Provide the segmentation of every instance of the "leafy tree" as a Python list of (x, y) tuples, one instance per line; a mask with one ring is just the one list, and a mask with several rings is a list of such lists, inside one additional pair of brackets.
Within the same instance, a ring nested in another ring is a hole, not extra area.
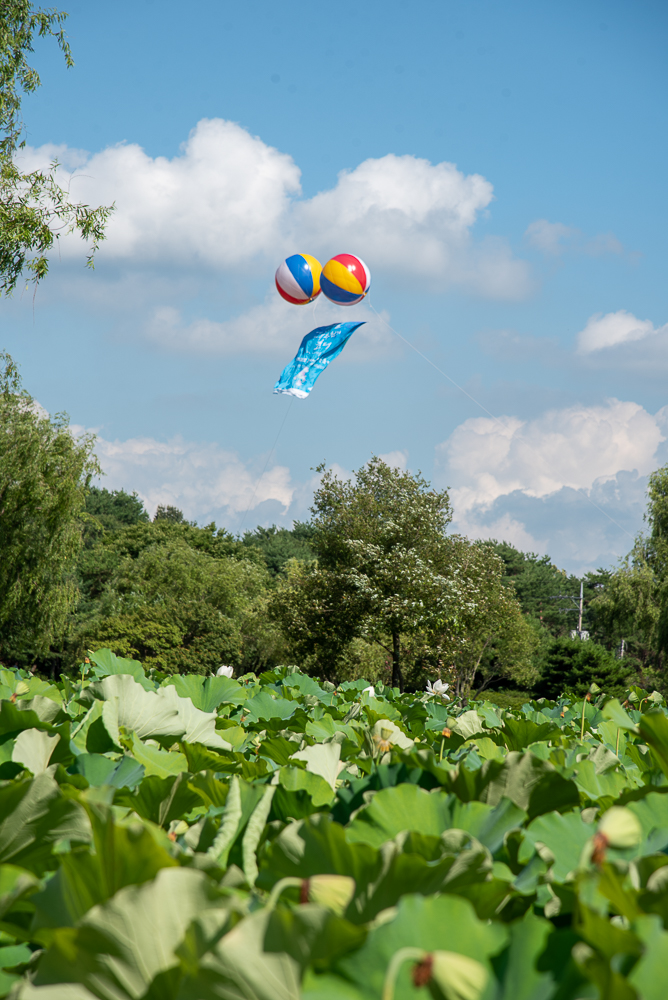
[(129, 494), (122, 490), (112, 491), (102, 488), (91, 486), (86, 498), (85, 509), (86, 513), (92, 516), (103, 529), (114, 531), (122, 527), (148, 521), (149, 517), (141, 500), (136, 493)]
[(48, 254), (62, 233), (76, 232), (91, 245), (86, 264), (92, 267), (95, 252), (104, 236), (105, 225), (113, 207), (91, 208), (84, 204), (71, 202), (68, 194), (56, 181), (58, 162), (54, 160), (47, 171), (22, 172), (16, 164), (16, 155), (25, 143), (21, 141), (23, 122), (21, 115), (21, 96), (34, 92), (40, 85), (39, 74), (28, 64), (27, 55), (32, 52), (35, 38), (53, 37), (60, 48), (68, 67), (74, 66), (70, 49), (63, 27), (67, 15), (57, 10), (37, 7), (29, 0), (0, 0), (0, 289), (7, 295), (14, 289), (22, 273), (26, 272), (35, 284), (48, 272)]
[(381, 644), (392, 657), (392, 684), (402, 688), (401, 636), (435, 629), (451, 611), (449, 585), (438, 568), (446, 542), (445, 529), (451, 517), (448, 491), (434, 491), (422, 477), (392, 468), (376, 457), (356, 472), (352, 481), (338, 479), (331, 471), (326, 471), (314, 496), (311, 545), (317, 557), (317, 564), (299, 566), (272, 606), (274, 614), (297, 647), (325, 659), (340, 654), (351, 639), (358, 637)]
[[(579, 598), (580, 580), (555, 566), (548, 556), (540, 556), (535, 553), (523, 553), (507, 542), (492, 542), (493, 549), (504, 562), (506, 582), (512, 586), (519, 600), (523, 612), (555, 636), (566, 634), (576, 626), (578, 609), (573, 601), (559, 599), (561, 595)], [(594, 607), (590, 603), (601, 591), (610, 576), (608, 571), (600, 569), (595, 572), (587, 573), (583, 579), (584, 615), (583, 626), (602, 639), (604, 635)]]
[(59, 414), (51, 419), (21, 387), (16, 368), (9, 355), (0, 355), (0, 528), (0, 551), (2, 558), (0, 577), (0, 659), (22, 659), (45, 652), (54, 638), (64, 629), (68, 614), (76, 599), (76, 588), (72, 580), (72, 570), (82, 543), (82, 512), (91, 476), (99, 470), (93, 451), (93, 436), (75, 438), (70, 431), (66, 414)]
[(551, 640), (544, 659), (541, 678), (534, 688), (536, 694), (552, 699), (565, 695), (584, 696), (593, 681), (608, 695), (624, 696), (634, 672), (633, 665), (618, 659), (597, 642), (559, 637)]
[(156, 512), (154, 516), (154, 521), (167, 521), (175, 523), (184, 523), (186, 520), (182, 511), (174, 506), (170, 505), (158, 505)]
[(644, 518), (650, 528), (648, 532), (639, 534), (630, 553), (622, 560), (618, 569), (610, 578), (602, 592), (592, 603), (609, 640), (608, 644), (623, 647), (625, 655), (641, 673), (643, 681), (660, 687), (666, 684), (662, 677), (668, 644), (668, 466), (664, 466), (650, 475), (647, 493), (648, 503)]
[(136, 657), (167, 672), (207, 673), (224, 663), (253, 662), (253, 650), (261, 664), (266, 663), (266, 646), (272, 644), (261, 624), (254, 620), (270, 582), (260, 553), (244, 547), (223, 530), (219, 532), (213, 524), (203, 528), (165, 518), (152, 522), (143, 519), (97, 538), (82, 554), (79, 563), (81, 600), (72, 621), (69, 658), (73, 663), (85, 649), (106, 645), (119, 655)]
[(450, 538), (451, 549), (448, 555), (448, 573), (457, 589), (457, 615), (450, 620), (449, 627), (438, 637), (440, 657), (450, 664), (456, 692), (467, 696), (474, 686), (479, 691), (504, 679), (522, 687), (530, 687), (539, 674), (532, 660), (538, 644), (537, 630), (523, 613), (520, 604), (504, 578), (504, 564), (491, 544), (472, 542), (460, 536)]
[(297, 559), (307, 563), (315, 558), (311, 544), (314, 530), (310, 524), (295, 522), (292, 529), (280, 528), (275, 525), (268, 528), (258, 527), (253, 531), (244, 532), (243, 545), (257, 547), (263, 554), (268, 568), (274, 577), (284, 572), (287, 562), (291, 559)]

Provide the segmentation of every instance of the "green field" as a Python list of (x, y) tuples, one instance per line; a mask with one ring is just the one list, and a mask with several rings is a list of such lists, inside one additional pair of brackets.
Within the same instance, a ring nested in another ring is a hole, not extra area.
[(253, 1000), (404, 1000), (429, 995), (450, 1000), (664, 1000), (668, 951), (668, 720), (661, 695), (632, 690), (625, 707), (597, 692), (585, 701), (533, 701), (509, 710), (484, 700), (464, 706), (432, 694), (407, 694), (356, 680), (335, 688), (288, 667), (239, 678), (174, 675), (158, 683), (137, 664), (102, 650), (82, 667), (81, 679), (54, 685), (18, 671), (0, 670), (0, 930), (1, 996), (55, 1000), (207, 1000), (217, 998)]

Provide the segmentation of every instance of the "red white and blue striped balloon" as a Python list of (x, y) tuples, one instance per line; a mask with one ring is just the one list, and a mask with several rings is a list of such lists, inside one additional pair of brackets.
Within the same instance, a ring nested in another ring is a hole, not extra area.
[(328, 261), (322, 270), (321, 279), (321, 285), (324, 295), (332, 301), (344, 306), (353, 305), (361, 301), (369, 291), (371, 280), (369, 268), (360, 258), (349, 254), (339, 254)]
[(311, 255), (299, 253), (288, 257), (277, 269), (275, 277), (276, 286), (279, 293), (289, 303), (301, 305), (313, 301), (321, 292), (320, 279), (322, 267), (318, 260)]

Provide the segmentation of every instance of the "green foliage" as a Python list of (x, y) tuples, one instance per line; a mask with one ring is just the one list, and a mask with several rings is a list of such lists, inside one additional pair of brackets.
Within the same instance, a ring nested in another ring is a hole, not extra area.
[[(375, 457), (346, 482), (326, 472), (314, 497), (311, 545), (318, 562), (288, 564), (287, 576), (270, 605), (271, 613), (299, 656), (312, 657), (315, 669), (333, 679), (356, 676), (351, 661), (364, 649), (359, 644), (377, 644), (392, 661), (392, 683), (401, 686), (405, 678), (414, 685), (425, 675), (454, 675), (461, 690), (469, 690), (479, 669), (489, 676), (509, 672), (529, 677), (533, 633), (522, 619), (518, 604), (502, 585), (501, 561), (487, 547), (473, 546), (464, 539), (444, 534), (451, 515), (447, 491), (433, 491), (421, 476), (393, 469)], [(372, 673), (375, 678), (383, 676), (380, 662)]]
[(67, 616), (77, 596), (70, 574), (82, 543), (82, 512), (90, 476), (99, 469), (92, 453), (92, 436), (73, 437), (65, 414), (49, 418), (25, 391), (20, 390), (17, 373), (10, 359), (0, 374), (0, 551), (2, 555), (2, 571), (0, 575), (0, 659), (26, 662), (26, 658), (46, 652), (51, 642), (64, 630)]
[(95, 539), (82, 556), (79, 566), (82, 599), (73, 627), (71, 645), (75, 656), (88, 647), (105, 644), (120, 655), (136, 657), (166, 672), (208, 673), (224, 663), (242, 663), (245, 630), (252, 628), (251, 620), (261, 606), (269, 577), (260, 560), (223, 531), (219, 533), (213, 524), (204, 529), (168, 518), (160, 518), (151, 523), (142, 519)]
[(90, 1000), (94, 998), (182, 1000), (228, 997), (238, 1000), (416, 1000), (425, 995), (447, 1000), (643, 1000), (661, 997), (668, 936), (668, 714), (661, 695), (627, 691), (629, 710), (600, 693), (597, 701), (533, 701), (511, 710), (425, 692), (410, 696), (380, 684), (370, 693), (363, 679), (334, 687), (287, 667), (239, 677), (160, 676), (107, 650), (98, 650), (75, 679), (49, 685), (19, 670), (0, 670), (0, 991), (14, 1000)]
[(105, 225), (113, 207), (91, 208), (84, 204), (71, 202), (68, 194), (56, 181), (58, 162), (53, 160), (48, 171), (21, 172), (15, 162), (15, 155), (22, 145), (21, 99), (23, 95), (33, 93), (40, 85), (39, 74), (28, 64), (27, 57), (32, 51), (35, 38), (53, 37), (61, 50), (68, 67), (74, 66), (69, 45), (63, 27), (66, 14), (57, 10), (37, 7), (29, 0), (3, 0), (0, 21), (0, 290), (10, 294), (25, 271), (36, 284), (48, 272), (48, 253), (63, 232), (76, 232), (90, 245), (86, 263), (92, 267), (95, 253), (104, 235)]
[(97, 523), (104, 529), (112, 532), (126, 526), (148, 521), (149, 518), (141, 500), (136, 493), (129, 494), (122, 490), (112, 491), (92, 485), (86, 498), (85, 509), (86, 513), (94, 517)]
[[(557, 568), (547, 556), (521, 552), (506, 542), (491, 542), (492, 548), (504, 562), (506, 582), (512, 586), (518, 598), (522, 611), (555, 636), (564, 635), (577, 626), (580, 580)], [(606, 585), (611, 575), (608, 571), (600, 569), (595, 572), (586, 573), (583, 580), (584, 613), (583, 628), (600, 638), (607, 638), (607, 631), (603, 630), (597, 614), (597, 605), (592, 603)]]
[(315, 557), (311, 544), (314, 533), (313, 525), (299, 522), (295, 522), (292, 529), (279, 528), (275, 525), (269, 528), (258, 527), (253, 531), (244, 532), (243, 545), (257, 547), (263, 554), (267, 567), (274, 577), (284, 571), (287, 563), (292, 559), (307, 562), (313, 561)]
[(552, 640), (544, 654), (540, 679), (534, 689), (537, 694), (550, 698), (557, 698), (564, 694), (582, 696), (586, 694), (592, 682), (616, 697), (623, 694), (635, 672), (632, 664), (618, 659), (601, 645), (594, 642), (561, 637)]

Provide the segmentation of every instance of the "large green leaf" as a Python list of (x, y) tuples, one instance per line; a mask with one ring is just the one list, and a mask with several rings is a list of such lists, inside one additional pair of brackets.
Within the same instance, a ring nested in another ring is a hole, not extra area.
[(177, 866), (177, 862), (146, 825), (134, 819), (121, 820), (116, 817), (112, 809), (101, 804), (91, 803), (88, 809), (93, 831), (94, 852), (82, 851), (62, 856), (59, 869), (42, 891), (32, 898), (36, 909), (34, 929), (74, 926), (93, 906), (108, 901), (120, 888), (149, 881), (162, 869)]
[[(365, 945), (355, 953), (339, 961), (336, 968), (368, 998), (380, 998), (387, 969), (393, 956), (402, 948), (413, 947), (428, 951), (443, 950), (464, 955), (484, 963), (503, 949), (508, 939), (508, 930), (502, 925), (478, 920), (469, 901), (452, 896), (442, 896), (427, 898), (419, 896), (406, 896), (399, 902), (397, 916), (371, 931)], [(419, 1000), (425, 993), (411, 984), (409, 962), (400, 973), (395, 993), (395, 1000)], [(490, 966), (490, 986), (494, 986)], [(493, 997), (493, 991), (484, 995)]]
[(501, 799), (496, 808), (477, 801), (462, 803), (456, 797), (439, 790), (430, 792), (411, 784), (402, 784), (392, 788), (384, 789), (376, 793), (367, 806), (359, 810), (347, 829), (347, 838), (352, 842), (362, 841), (377, 847), (404, 830), (414, 830), (424, 834), (439, 835), (445, 830), (453, 828), (464, 830), (472, 834), (493, 852), (501, 846), (506, 832), (522, 823), (527, 815), (508, 799)]
[(93, 665), (92, 670), (94, 675), (98, 678), (116, 675), (130, 675), (146, 690), (154, 690), (154, 684), (146, 678), (145, 672), (141, 663), (132, 659), (119, 657), (108, 649), (101, 649), (90, 654), (90, 658)]
[(35, 776), (44, 773), (60, 739), (60, 734), (51, 735), (37, 729), (23, 730), (17, 737), (12, 752), (12, 760), (16, 763), (20, 763)]
[(139, 786), (132, 791), (124, 789), (115, 794), (114, 804), (126, 806), (140, 816), (160, 826), (166, 826), (173, 820), (178, 819), (202, 803), (201, 796), (193, 789), (189, 787), (186, 774), (182, 772), (174, 776), (160, 777), (156, 775), (147, 775)]
[(341, 747), (339, 743), (331, 742), (324, 744), (315, 744), (293, 754), (292, 759), (305, 761), (307, 771), (320, 776), (331, 786), (333, 791), (336, 786), (336, 781), (340, 768)]
[(86, 778), (89, 784), (93, 786), (109, 785), (117, 788), (137, 786), (144, 775), (145, 771), (143, 765), (138, 763), (134, 758), (126, 755), (119, 759), (99, 754), (92, 754), (84, 753), (76, 757), (73, 765), (72, 770)]
[(550, 739), (555, 735), (560, 735), (562, 731), (551, 721), (538, 726), (535, 722), (525, 719), (515, 719), (511, 716), (507, 716), (500, 734), (510, 751), (519, 751), (524, 749), (534, 742), (542, 742)]
[(30, 894), (34, 893), (39, 886), (39, 880), (30, 872), (23, 868), (9, 864), (0, 864), (0, 919), (9, 912), (17, 901)]
[(205, 874), (188, 868), (162, 868), (153, 880), (142, 885), (122, 888), (108, 902), (94, 907), (81, 918), (76, 928), (64, 927), (51, 933), (51, 942), (40, 962), (34, 982), (36, 986), (57, 983), (78, 983), (88, 988), (103, 1000), (134, 1000), (145, 997), (154, 1000), (168, 1000), (175, 998), (180, 978), (180, 964), (176, 954), (190, 923), (207, 909), (226, 905)]
[(666, 992), (666, 971), (668, 967), (668, 933), (663, 929), (660, 918), (653, 916), (638, 918), (635, 928), (645, 944), (645, 954), (631, 972), (629, 976), (629, 981), (637, 990), (642, 1000), (665, 1000)]
[(154, 691), (147, 691), (131, 675), (121, 674), (107, 677), (90, 685), (87, 694), (104, 701), (102, 717), (106, 728), (115, 745), (121, 747), (120, 728), (129, 733), (133, 732), (141, 739), (167, 737), (180, 737), (190, 743), (201, 743), (207, 746), (228, 749), (232, 748), (215, 730), (216, 713), (205, 713), (196, 708), (189, 698), (180, 698), (174, 686), (166, 686)]
[(248, 721), (269, 720), (275, 719), (286, 720), (293, 716), (298, 706), (296, 703), (279, 697), (273, 698), (265, 689), (244, 703), (243, 710), (248, 713), (249, 717)]
[(579, 793), (575, 783), (561, 775), (551, 763), (540, 759), (530, 752), (522, 753), (510, 752), (500, 768), (497, 761), (490, 761), (484, 766), (488, 774), (493, 774), (492, 765), (496, 765), (496, 772), (481, 795), (489, 804), (496, 805), (504, 795), (532, 817), (555, 809), (565, 811), (579, 805)]
[(554, 995), (554, 980), (549, 971), (539, 971), (538, 964), (554, 926), (550, 922), (535, 915), (530, 910), (523, 919), (512, 924), (510, 929), (511, 937), (508, 949), (498, 967), (502, 986), (497, 1000), (547, 1000)]
[(584, 823), (580, 812), (573, 812), (563, 815), (555, 812), (537, 817), (528, 827), (526, 833), (526, 840), (534, 845), (544, 845), (554, 860), (541, 853), (551, 866), (554, 880), (561, 883), (578, 870), (585, 845), (595, 832), (595, 827), (590, 823)]
[(265, 951), (263, 944), (270, 914), (261, 910), (243, 920), (200, 959), (197, 973), (183, 982), (177, 1000), (262, 1000), (300, 1000), (300, 967), (293, 957), (284, 952), (273, 953)]
[(183, 772), (188, 770), (188, 761), (183, 753), (165, 751), (142, 741), (134, 733), (130, 742), (133, 758), (144, 767), (146, 775), (153, 775), (163, 778)]
[(59, 787), (50, 775), (43, 773), (37, 777), (0, 785), (0, 862), (16, 864), (39, 874), (53, 866), (52, 853), (54, 846), (60, 841), (70, 841), (74, 843), (88, 843), (91, 838), (91, 829), (87, 815), (79, 803), (63, 798)]
[(266, 845), (260, 857), (260, 873), (258, 884), (269, 889), (280, 877), (291, 876), (306, 878), (316, 874), (332, 873), (351, 876), (358, 884), (369, 882), (380, 873), (382, 862), (379, 853), (368, 844), (348, 842), (344, 827), (332, 821), (328, 815), (315, 815), (306, 819), (289, 824), (276, 839)]
[(190, 699), (195, 707), (207, 713), (213, 712), (222, 703), (241, 705), (247, 698), (246, 689), (236, 680), (223, 676), (204, 677), (195, 673), (185, 675), (175, 675), (169, 678), (165, 685), (173, 685), (180, 697)]

